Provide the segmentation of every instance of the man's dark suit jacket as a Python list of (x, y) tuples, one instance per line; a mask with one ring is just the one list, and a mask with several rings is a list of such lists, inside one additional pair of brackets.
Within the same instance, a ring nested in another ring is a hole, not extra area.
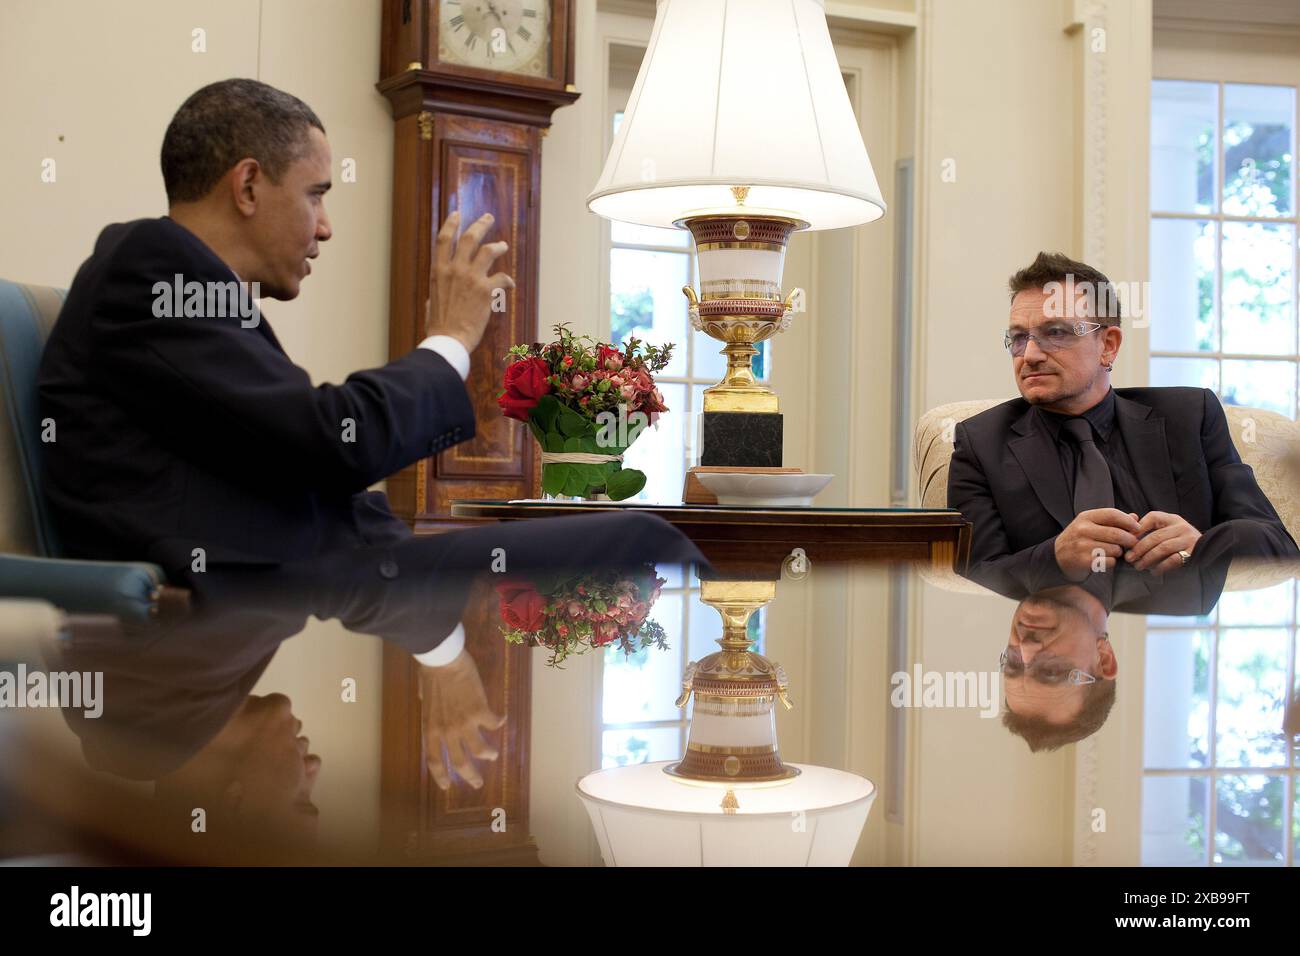
[[(957, 424), (948, 480), (948, 506), (959, 510), (974, 525), (968, 577), (1005, 593), (1010, 588), (1031, 592), (1064, 583), (1054, 555), (1055, 537), (1075, 518), (1057, 448), (1029, 403), (1018, 397)], [(1115, 389), (1116, 423), (1151, 509), (1180, 515), (1202, 532), (1227, 521), (1245, 521), (1257, 525), (1241, 539), (1257, 542), (1262, 555), (1295, 556), (1296, 545), (1234, 447), (1222, 406), (1212, 390), (1184, 387)]]
[[(41, 416), (55, 420), (56, 441), (45, 444), (46, 494), (68, 557), (155, 560), (170, 572), (189, 565), (192, 548), (203, 548), (208, 562), (255, 563), (300, 559), (334, 549), (393, 543), (410, 535), (405, 525), (391, 514), (384, 496), (364, 489), (403, 467), (475, 435), (475, 417), (464, 383), (449, 362), (431, 350), (419, 349), (382, 367), (350, 375), (342, 385), (316, 385), (283, 351), (265, 318), (244, 328), (239, 317), (155, 317), (155, 283), (235, 281), (232, 271), (196, 236), (167, 217), (109, 226), (101, 233), (92, 255), (79, 269), (43, 354), (39, 377)], [(343, 440), (348, 419), (354, 423), (354, 441)]]

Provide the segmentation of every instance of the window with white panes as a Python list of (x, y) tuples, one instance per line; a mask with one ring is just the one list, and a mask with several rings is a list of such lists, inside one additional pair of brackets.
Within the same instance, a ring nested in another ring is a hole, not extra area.
[(1297, 260), (1294, 146), (1296, 87), (1220, 82), (1156, 80), (1152, 93), (1150, 186), (1151, 220), (1150, 384), (1157, 386), (1190, 385), (1215, 389), (1225, 403), (1268, 409), (1295, 418), (1300, 364), (1296, 292)]
[(1149, 617), (1146, 642), (1142, 827), (1142, 863), (1148, 865), (1293, 865), (1300, 850), (1300, 779), (1296, 741), (1283, 732), (1287, 701), (1296, 686), (1296, 581), (1290, 580), (1269, 589), (1225, 592), (1212, 614), (1198, 617)]
[[(1150, 383), (1156, 386), (1189, 385), (1214, 389), (1225, 403), (1264, 408), (1295, 418), (1300, 367), (1296, 294), (1297, 254), (1294, 145), (1296, 90), (1291, 86), (1166, 79), (1153, 82), (1151, 118)], [(1300, 848), (1300, 781), (1295, 743), (1283, 734), (1285, 708), (1296, 687), (1297, 584), (1291, 580), (1268, 590), (1225, 592), (1211, 615), (1186, 618), (1149, 616), (1146, 642), (1141, 862), (1154, 865), (1292, 865)]]

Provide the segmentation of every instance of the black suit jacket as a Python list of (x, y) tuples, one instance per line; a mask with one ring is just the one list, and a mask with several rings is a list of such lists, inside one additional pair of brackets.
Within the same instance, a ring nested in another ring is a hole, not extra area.
[[(1016, 398), (957, 424), (949, 473), (948, 503), (973, 523), (972, 548), (967, 576), (1002, 591), (1011, 586), (1031, 592), (1063, 582), (1054, 554), (1055, 537), (1074, 519), (1073, 509), (1055, 443), (1024, 398)], [(1115, 388), (1117, 425), (1151, 509), (1178, 514), (1202, 532), (1233, 519), (1257, 524), (1245, 538), (1257, 542), (1263, 554), (1296, 555), (1295, 543), (1234, 447), (1218, 397), (1206, 388)]]
[[(409, 536), (408, 528), (390, 513), (384, 496), (364, 489), (403, 467), (475, 435), (475, 418), (464, 384), (447, 360), (423, 348), (381, 367), (351, 374), (342, 385), (313, 385), (307, 373), (288, 358), (265, 318), (247, 328), (239, 317), (157, 317), (155, 283), (234, 281), (235, 275), (200, 239), (174, 221), (164, 218), (108, 226), (76, 275), (43, 355), (39, 376), (41, 416), (55, 420), (57, 441), (45, 444), (46, 494), (66, 553), (73, 557), (155, 560), (171, 573), (190, 564), (192, 548), (203, 548), (209, 563), (277, 563), (340, 548), (391, 543)], [(344, 441), (348, 419), (353, 422), (353, 441)]]

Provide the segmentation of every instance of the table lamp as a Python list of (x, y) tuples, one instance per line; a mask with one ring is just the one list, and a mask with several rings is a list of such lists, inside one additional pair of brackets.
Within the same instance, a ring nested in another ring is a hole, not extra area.
[(800, 303), (780, 290), (788, 237), (796, 230), (841, 228), (876, 220), (886, 210), (833, 50), (822, 0), (659, 0), (652, 35), (621, 124), (600, 177), (587, 202), (590, 209), (604, 218), (642, 225), (688, 229), (694, 238), (700, 289), (685, 288), (693, 327), (724, 343), (727, 368), (724, 379), (704, 392), (700, 465), (775, 468), (782, 466), (782, 423), (777, 395), (754, 377), (751, 363), (756, 344), (787, 328)]

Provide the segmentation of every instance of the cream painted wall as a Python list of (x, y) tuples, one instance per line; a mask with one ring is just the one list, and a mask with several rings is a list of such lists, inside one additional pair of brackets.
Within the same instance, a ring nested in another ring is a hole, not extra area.
[[(207, 82), (227, 77), (256, 75), (258, 1), (209, 2), (146, 0), (133, 4), (129, 30), (120, 4), (78, 0), (13, 0), (0, 6), (0, 117), (4, 138), (0, 167), (5, 227), (0, 233), (0, 275), (10, 279), (67, 287), (104, 224), (166, 213), (158, 156), (165, 125), (186, 94)], [(191, 31), (198, 26), (207, 31), (207, 54), (191, 53)], [(42, 183), (42, 162), (54, 159), (56, 182)]]
[[(236, 76), (256, 77), (305, 99), (323, 120), (334, 154), (334, 187), (326, 200), (334, 232), (297, 301), (266, 304), (266, 314), (289, 354), (319, 382), (341, 380), (352, 371), (386, 362), (392, 151), (391, 112), (377, 91), (380, 16), (378, 0), (9, 0), (0, 6), (0, 210), (0, 274), (7, 278), (66, 287), (105, 224), (166, 213), (158, 153), (167, 122), (186, 96), (209, 81)], [(375, 833), (378, 819), (380, 643), (313, 620), (305, 633), (285, 644), (254, 691), (287, 693), (323, 765), (314, 797), (321, 810), (321, 832)], [(358, 703), (341, 703), (340, 682), (346, 676), (358, 680)], [(340, 177), (340, 159), (356, 160), (357, 181), (345, 184)], [(42, 160), (55, 159), (56, 182), (41, 182)], [(194, 29), (205, 30), (206, 53), (192, 51)]]
[[(991, 0), (979, 4), (955, 0), (932, 0), (923, 4), (926, 82), (924, 89), (925, 163), (918, 171), (924, 193), (923, 216), (917, 228), (923, 245), (920, 301), (926, 329), (920, 352), (926, 407), (967, 398), (1015, 397), (1015, 388), (999, 337), (1007, 318), (1006, 278), (1042, 249), (1067, 250), (1072, 246), (1075, 227), (1073, 96), (1071, 42), (1063, 31), (1062, 6), (1040, 0)], [(943, 163), (955, 164), (956, 180), (943, 182)]]

